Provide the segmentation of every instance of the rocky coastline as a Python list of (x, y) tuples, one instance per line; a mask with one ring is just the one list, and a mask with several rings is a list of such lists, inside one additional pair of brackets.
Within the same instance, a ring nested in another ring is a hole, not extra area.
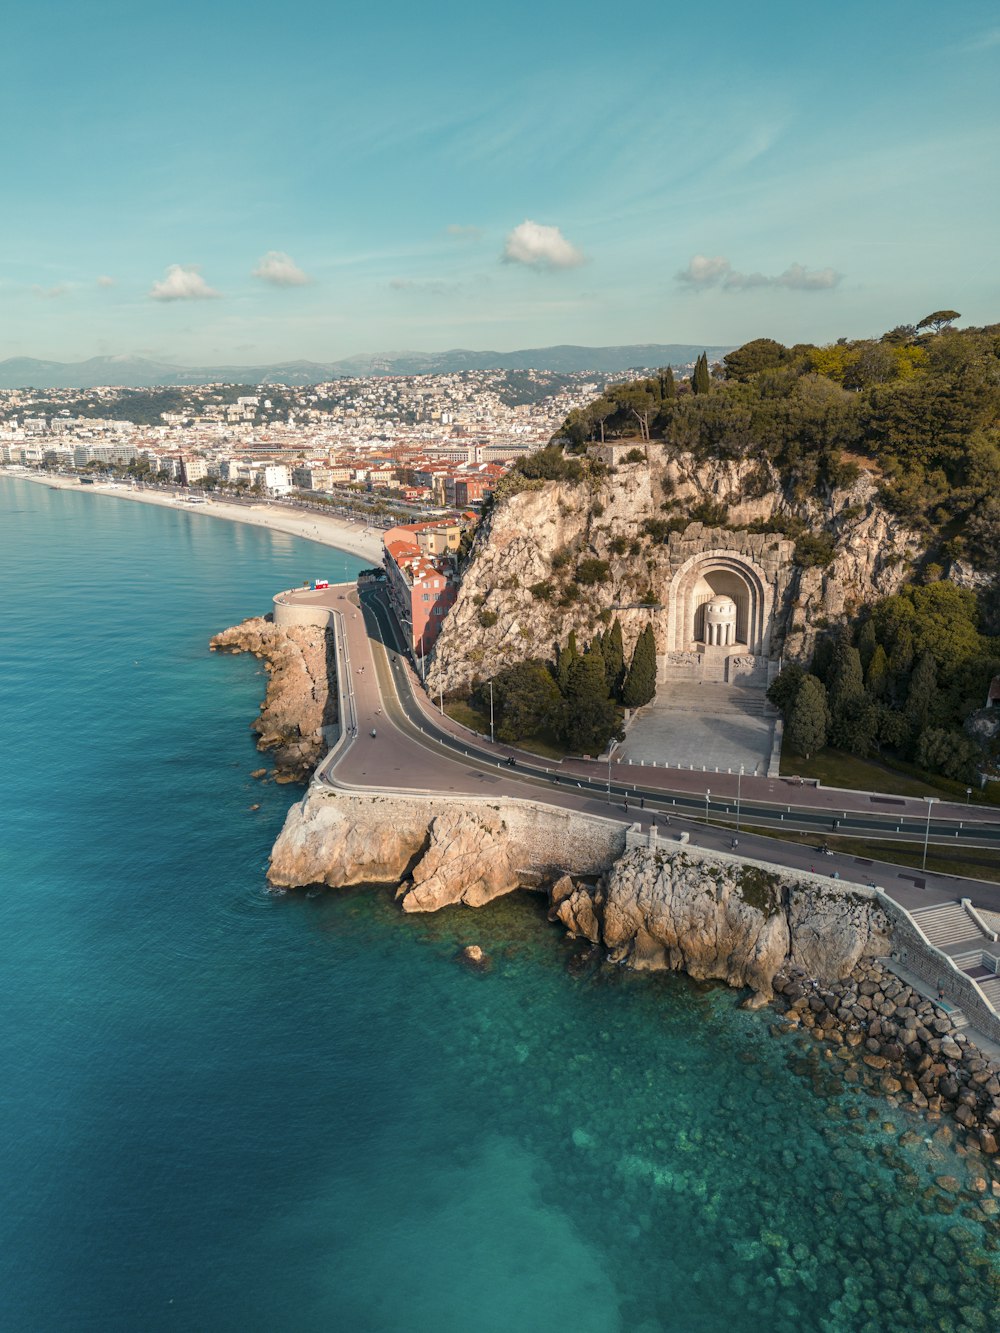
[(267, 686), (258, 717), (250, 724), (258, 737), (257, 750), (273, 754), (275, 782), (306, 782), (328, 749), (329, 729), (336, 724), (336, 696), (329, 683), (336, 679), (333, 664), (334, 643), (329, 632), (312, 626), (277, 627), (269, 616), (249, 618), (211, 638), (210, 650), (235, 654), (249, 652), (263, 662), (267, 676)]

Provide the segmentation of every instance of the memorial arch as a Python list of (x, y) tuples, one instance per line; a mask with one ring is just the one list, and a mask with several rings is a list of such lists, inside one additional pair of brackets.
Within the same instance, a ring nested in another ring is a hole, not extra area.
[(696, 554), (683, 563), (672, 578), (667, 599), (667, 651), (680, 653), (724, 651), (765, 657), (769, 654), (774, 592), (767, 577), (753, 560), (723, 548)]

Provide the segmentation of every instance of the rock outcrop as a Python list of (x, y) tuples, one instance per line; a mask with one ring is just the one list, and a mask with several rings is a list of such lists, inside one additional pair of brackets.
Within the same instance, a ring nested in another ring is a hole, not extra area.
[(552, 913), (574, 934), (606, 946), (611, 959), (638, 969), (683, 971), (698, 979), (719, 979), (738, 987), (749, 987), (763, 999), (771, 998), (775, 975), (795, 967), (825, 982), (845, 978), (862, 958), (888, 950), (889, 921), (873, 899), (839, 889), (824, 889), (814, 881), (699, 851), (638, 849), (627, 852), (593, 891), (566, 878), (552, 889)]
[(253, 728), (258, 734), (258, 750), (274, 752), (276, 781), (306, 780), (327, 750), (327, 729), (337, 723), (332, 640), (328, 632), (316, 627), (300, 626), (279, 629), (268, 617), (254, 617), (217, 635), (209, 642), (212, 650), (234, 653), (249, 652), (263, 661), (268, 677), (266, 695)]
[[(810, 650), (818, 625), (847, 614), (854, 606), (898, 590), (921, 547), (917, 535), (879, 503), (875, 480), (865, 471), (849, 487), (803, 498), (786, 493), (772, 464), (763, 459), (699, 459), (661, 444), (647, 446), (648, 461), (620, 464), (604, 476), (577, 482), (533, 482), (501, 500), (479, 529), (458, 597), (428, 663), (429, 690), (462, 693), (476, 677), (534, 654), (545, 657), (573, 631), (586, 641), (609, 607), (620, 617), (627, 655), (645, 624), (652, 621), (659, 653), (668, 650), (667, 610), (646, 605), (647, 594), (665, 604), (670, 581), (682, 562), (699, 551), (723, 549), (744, 553), (773, 568), (774, 616), (772, 651), (803, 658)], [(801, 569), (792, 561), (793, 545), (776, 531), (762, 534), (751, 527), (795, 517), (831, 534), (835, 552), (830, 566)], [(655, 535), (655, 523), (678, 520), (705, 499), (728, 507), (727, 528), (710, 527), (694, 521), (664, 537)], [(574, 569), (583, 557), (607, 561), (608, 579), (595, 585), (574, 583)]]

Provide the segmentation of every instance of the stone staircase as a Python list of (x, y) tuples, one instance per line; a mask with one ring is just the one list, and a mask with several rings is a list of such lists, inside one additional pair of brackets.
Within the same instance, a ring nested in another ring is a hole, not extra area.
[(1000, 1010), (1000, 954), (997, 943), (978, 926), (961, 902), (955, 901), (914, 910), (911, 915), (930, 943), (947, 954), (957, 967), (975, 981), (994, 1008)]
[(974, 944), (986, 938), (969, 916), (960, 902), (956, 901), (914, 910), (912, 914), (923, 933), (931, 944), (955, 957), (954, 950), (949, 946), (968, 943), (971, 951)]
[(777, 712), (769, 702), (763, 690), (707, 681), (703, 683), (672, 681), (658, 686), (656, 701), (659, 708), (688, 712), (694, 710), (721, 715), (736, 715), (774, 718)]

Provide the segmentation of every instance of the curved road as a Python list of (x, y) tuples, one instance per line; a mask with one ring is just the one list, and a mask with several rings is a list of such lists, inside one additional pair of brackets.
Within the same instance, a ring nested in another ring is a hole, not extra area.
[[(691, 844), (729, 851), (735, 833), (737, 782), (735, 775), (630, 768), (628, 782), (606, 762), (570, 761), (550, 764), (524, 752), (474, 736), (431, 706), (399, 645), (395, 622), (376, 591), (357, 592), (343, 585), (330, 589), (330, 605), (339, 614), (338, 665), (344, 689), (345, 738), (316, 772), (319, 780), (334, 786), (503, 796), (536, 800), (647, 827), (656, 822), (665, 838), (672, 829), (689, 831)], [(816, 833), (819, 845), (837, 820), (837, 832), (923, 844), (928, 808), (922, 800), (853, 793), (796, 785), (794, 801), (783, 799), (793, 791), (788, 779), (743, 779), (741, 785), (739, 850), (748, 856), (797, 869), (838, 875), (846, 881), (878, 884), (909, 909), (967, 896), (983, 908), (1000, 911), (1000, 885), (955, 876), (941, 875), (842, 854), (822, 855), (814, 848), (744, 832), (747, 824)], [(942, 817), (931, 820), (931, 843), (1000, 850), (1000, 823), (994, 810), (942, 804)], [(728, 830), (706, 823), (707, 819), (730, 822)]]

